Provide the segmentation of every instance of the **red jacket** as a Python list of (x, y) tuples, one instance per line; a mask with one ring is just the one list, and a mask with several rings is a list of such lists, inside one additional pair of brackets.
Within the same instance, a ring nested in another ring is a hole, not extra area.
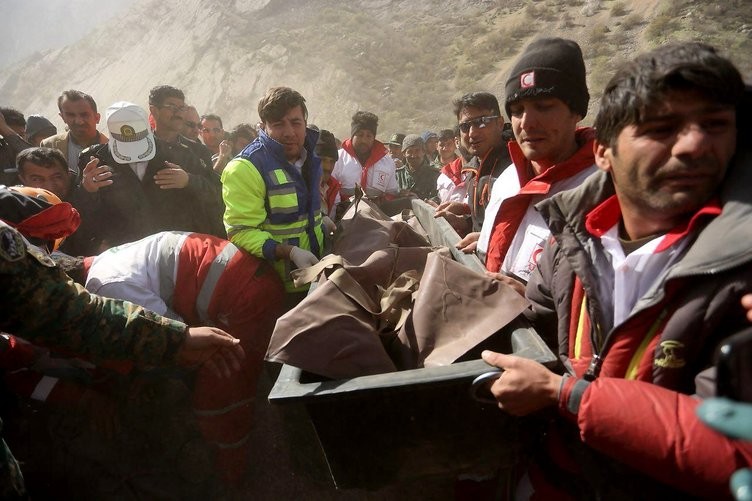
[[(752, 443), (727, 439), (703, 424), (695, 414), (699, 396), (708, 396), (699, 380), (712, 375), (713, 354), (723, 338), (749, 325), (739, 301), (742, 294), (752, 289), (752, 254), (748, 251), (752, 233), (752, 206), (747, 188), (752, 172), (747, 166), (729, 171), (720, 198), (720, 208), (711, 202), (684, 225), (667, 233), (662, 244), (689, 235), (686, 250), (638, 301), (627, 318), (615, 326), (609, 296), (612, 267), (604, 258), (594, 214), (606, 208), (615, 191), (607, 173), (597, 172), (577, 189), (563, 192), (537, 205), (553, 234), (525, 290), (532, 304), (530, 316), (537, 330), (554, 346), (574, 376), (565, 380), (560, 396), (559, 411), (576, 437), (564, 447), (552, 446), (548, 457), (557, 457), (558, 469), (568, 469), (570, 478), (579, 476), (571, 471), (585, 465), (579, 477), (594, 479), (593, 466), (607, 469), (608, 465), (631, 469), (631, 474), (611, 475), (607, 483), (628, 489), (632, 486), (643, 491), (643, 498), (668, 487), (697, 496), (717, 498), (729, 496), (728, 479), (734, 471), (752, 463)], [(587, 464), (572, 451), (579, 448), (600, 458)], [(551, 433), (549, 445), (556, 444)]]
[(326, 215), (330, 215), (332, 210), (336, 203), (337, 197), (340, 193), (341, 188), (341, 184), (334, 177), (330, 176), (327, 181), (327, 187), (325, 195), (326, 211), (325, 210)]

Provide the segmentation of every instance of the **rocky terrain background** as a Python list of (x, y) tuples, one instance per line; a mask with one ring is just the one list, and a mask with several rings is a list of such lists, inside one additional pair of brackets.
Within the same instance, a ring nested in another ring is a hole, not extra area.
[[(166, 83), (182, 88), (200, 113), (214, 112), (223, 116), (226, 130), (240, 122), (257, 122), (256, 102), (268, 86), (287, 85), (299, 90), (308, 100), (311, 122), (346, 138), (351, 114), (360, 108), (380, 115), (380, 138), (397, 131), (412, 132), (453, 126), (450, 100), (466, 92), (487, 89), (501, 98), (507, 71), (522, 48), (537, 36), (560, 36), (578, 40), (585, 54), (592, 99), (586, 123), (591, 123), (600, 92), (618, 64), (638, 52), (671, 40), (697, 39), (711, 43), (736, 62), (748, 81), (752, 81), (752, 2), (745, 0), (704, 1), (699, 0), (458, 0), (447, 2), (436, 0), (313, 0), (138, 0), (123, 8), (104, 1), (101, 8), (90, 0), (81, 0), (88, 11), (73, 15), (92, 19), (96, 28), (74, 42), (60, 41), (0, 71), (0, 105), (14, 107), (27, 114), (42, 113), (61, 127), (55, 100), (63, 89), (76, 88), (92, 94), (102, 110), (116, 100), (129, 100), (146, 107), (149, 88)], [(18, 50), (17, 38), (29, 37), (29, 18), (38, 29), (58, 32), (72, 18), (59, 7), (28, 12), (38, 1), (3, 0), (14, 4), (4, 19), (6, 36), (15, 42), (3, 41), (4, 51)], [(82, 32), (80, 23), (71, 26), (71, 32)]]

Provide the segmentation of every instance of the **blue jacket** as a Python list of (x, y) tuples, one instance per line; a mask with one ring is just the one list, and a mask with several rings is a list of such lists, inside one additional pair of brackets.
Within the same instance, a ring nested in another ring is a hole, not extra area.
[(288, 291), (305, 290), (293, 287), (289, 275), (291, 262), (276, 259), (276, 246), (281, 243), (297, 246), (310, 251), (320, 258), (323, 247), (323, 230), (321, 224), (321, 205), (319, 186), (322, 173), (320, 159), (313, 153), (318, 137), (318, 132), (307, 130), (304, 148), (307, 154), (305, 162), (300, 171), (286, 160), (283, 146), (261, 130), (257, 138), (227, 165), (222, 175), (223, 197), (226, 207), (224, 220), (230, 241), (254, 255), (271, 260), (284, 282)]

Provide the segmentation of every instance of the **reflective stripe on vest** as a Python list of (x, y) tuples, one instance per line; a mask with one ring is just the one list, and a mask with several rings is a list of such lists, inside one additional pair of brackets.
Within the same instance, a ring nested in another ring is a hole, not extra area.
[(46, 401), (52, 391), (59, 380), (58, 378), (47, 376), (43, 376), (39, 381), (35, 387), (30, 397), (31, 399), (41, 401)]
[(196, 311), (201, 321), (209, 325), (213, 325), (210, 321), (208, 311), (215, 288), (228, 263), (238, 251), (238, 248), (229, 242), (214, 259), (211, 264), (204, 281), (201, 285), (196, 302)]
[(159, 249), (159, 268), (160, 296), (167, 306), (171, 307), (174, 294), (175, 282), (176, 262), (180, 249), (185, 238), (185, 234), (173, 233), (167, 233), (161, 238)]

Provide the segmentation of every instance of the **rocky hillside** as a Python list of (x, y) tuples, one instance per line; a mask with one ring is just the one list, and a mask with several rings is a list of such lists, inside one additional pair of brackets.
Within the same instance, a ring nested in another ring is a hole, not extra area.
[(720, 48), (739, 65), (748, 81), (752, 81), (752, 1), (730, 0), (716, 3), (699, 0), (456, 0), (450, 3), (437, 0), (315, 0), (139, 0), (118, 16), (74, 44), (35, 55), (0, 73), (0, 104), (14, 106), (27, 114), (40, 113), (58, 120), (55, 99), (63, 89), (74, 88), (90, 92), (102, 108), (117, 100), (129, 100), (145, 106), (150, 88), (163, 82), (180, 87), (200, 112), (215, 112), (224, 117), (226, 129), (242, 121), (256, 123), (258, 99), (268, 86), (289, 85), (308, 98), (311, 122), (345, 137), (349, 132), (349, 118), (358, 108), (373, 111), (381, 117), (380, 137), (396, 131), (412, 132), (453, 126), (450, 99), (469, 91), (486, 89), (501, 97), (506, 73), (518, 52), (533, 38), (544, 35), (574, 38), (585, 52), (593, 101), (586, 122), (592, 121), (595, 101), (616, 64), (645, 49), (672, 39), (701, 39)]

